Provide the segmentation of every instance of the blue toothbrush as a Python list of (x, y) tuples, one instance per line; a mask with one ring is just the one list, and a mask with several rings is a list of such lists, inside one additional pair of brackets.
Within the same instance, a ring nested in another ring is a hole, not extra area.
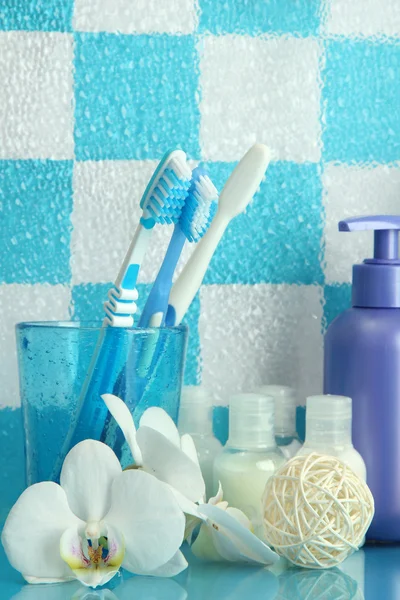
[(215, 187), (207, 175), (204, 169), (197, 167), (192, 174), (192, 182), (179, 219), (175, 226), (166, 254), (158, 274), (150, 292), (139, 322), (139, 327), (158, 327), (164, 325), (173, 276), (183, 248), (186, 241), (197, 243), (202, 238), (212, 221), (217, 209), (218, 193)]
[[(133, 412), (134, 420), (138, 420), (144, 408), (142, 398), (144, 390), (148, 383), (148, 376), (161, 357), (164, 346), (159, 343), (159, 327), (164, 324), (173, 275), (185, 242), (198, 242), (208, 229), (217, 210), (218, 192), (204, 170), (198, 167), (192, 172), (192, 182), (179, 220), (176, 224), (164, 259), (149, 295), (139, 322), (140, 327), (150, 327), (154, 328), (143, 344), (139, 359), (132, 354), (127, 361), (128, 367), (123, 366), (123, 370), (113, 391), (117, 395), (123, 395), (136, 401), (130, 408)], [(113, 420), (108, 419), (106, 423), (103, 433), (100, 439), (112, 447), (118, 454), (122, 439), (115, 430)], [(131, 373), (137, 373), (135, 378), (123, 376), (128, 369)]]
[(75, 421), (65, 442), (63, 450), (55, 467), (53, 478), (58, 475), (63, 460), (70, 447), (87, 438), (100, 439), (108, 413), (107, 409), (101, 398), (101, 394), (113, 391), (120, 368), (122, 344), (117, 342), (115, 347), (117, 335), (110, 335), (109, 327), (116, 328), (132, 327), (134, 323), (133, 315), (137, 308), (136, 304), (137, 296), (136, 283), (141, 264), (155, 225), (177, 223), (191, 184), (191, 170), (187, 162), (185, 153), (181, 150), (172, 150), (165, 154), (147, 186), (140, 203), (142, 215), (127, 253), (114, 285), (110, 290), (104, 306), (106, 315), (80, 395), (78, 402)]

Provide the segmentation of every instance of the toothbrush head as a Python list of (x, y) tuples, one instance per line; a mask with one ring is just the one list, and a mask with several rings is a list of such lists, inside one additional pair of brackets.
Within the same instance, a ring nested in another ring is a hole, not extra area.
[(256, 192), (263, 178), (271, 157), (271, 153), (268, 147), (259, 143), (257, 143), (252, 146), (238, 163), (228, 179), (220, 195), (219, 208), (218, 212), (227, 220), (230, 220), (245, 210)]
[(189, 242), (198, 242), (207, 230), (213, 219), (216, 213), (218, 204), (218, 192), (211, 180), (202, 168), (198, 167), (192, 172), (192, 183), (189, 189), (188, 195), (185, 201), (179, 221), (179, 225)]
[(181, 150), (173, 150), (166, 153), (158, 166), (146, 188), (140, 203), (140, 206), (143, 212), (141, 219), (142, 224), (147, 228), (152, 228), (156, 223), (165, 224), (176, 223), (179, 219), (191, 182), (192, 174), (186, 159), (186, 154)]

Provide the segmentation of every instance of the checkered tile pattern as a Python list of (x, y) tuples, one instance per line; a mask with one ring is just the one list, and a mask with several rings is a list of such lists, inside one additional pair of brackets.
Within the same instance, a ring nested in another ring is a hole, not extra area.
[[(185, 381), (206, 384), (215, 394), (216, 404), (226, 404), (231, 393), (263, 382), (288, 383), (298, 388), (300, 404), (308, 393), (321, 392), (323, 331), (332, 319), (350, 303), (351, 264), (371, 254), (372, 234), (339, 235), (336, 222), (344, 217), (359, 214), (400, 212), (400, 5), (398, 0), (252, 0), (170, 0), (45, 0), (18, 3), (2, 0), (0, 11), (0, 406), (18, 407), (14, 329), (15, 321), (41, 319), (101, 319), (104, 297), (118, 270), (139, 215), (138, 202), (155, 165), (166, 149), (180, 144), (194, 162), (204, 161), (220, 189), (239, 158), (256, 139), (271, 146), (275, 154), (266, 178), (248, 210), (230, 225), (187, 317), (191, 330)], [(139, 288), (142, 302), (156, 273), (171, 231), (160, 227), (143, 266)]]

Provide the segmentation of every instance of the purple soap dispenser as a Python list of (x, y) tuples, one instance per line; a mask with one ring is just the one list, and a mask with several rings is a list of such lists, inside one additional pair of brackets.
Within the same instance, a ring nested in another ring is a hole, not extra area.
[(374, 230), (374, 258), (353, 266), (352, 307), (341, 314), (333, 321), (326, 332), (324, 346), (324, 393), (351, 397), (353, 401), (353, 443), (364, 459), (367, 469), (367, 481), (375, 500), (375, 515), (367, 535), (368, 539), (387, 541), (400, 541), (400, 263), (398, 249), (399, 216), (371, 216), (344, 220), (339, 223), (339, 230), (348, 232)]

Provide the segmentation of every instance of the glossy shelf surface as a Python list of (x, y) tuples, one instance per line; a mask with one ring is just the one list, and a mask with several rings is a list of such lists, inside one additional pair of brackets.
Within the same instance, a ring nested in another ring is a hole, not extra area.
[(105, 588), (91, 590), (76, 582), (48, 585), (26, 585), (21, 576), (10, 567), (1, 547), (0, 551), (0, 600), (170, 600), (259, 600), (400, 600), (400, 545), (368, 545), (348, 559), (338, 568), (327, 570), (310, 570), (291, 568), (283, 561), (270, 570), (241, 565), (235, 565), (199, 562), (190, 555), (190, 567), (174, 579), (129, 576), (128, 572), (114, 578)]

